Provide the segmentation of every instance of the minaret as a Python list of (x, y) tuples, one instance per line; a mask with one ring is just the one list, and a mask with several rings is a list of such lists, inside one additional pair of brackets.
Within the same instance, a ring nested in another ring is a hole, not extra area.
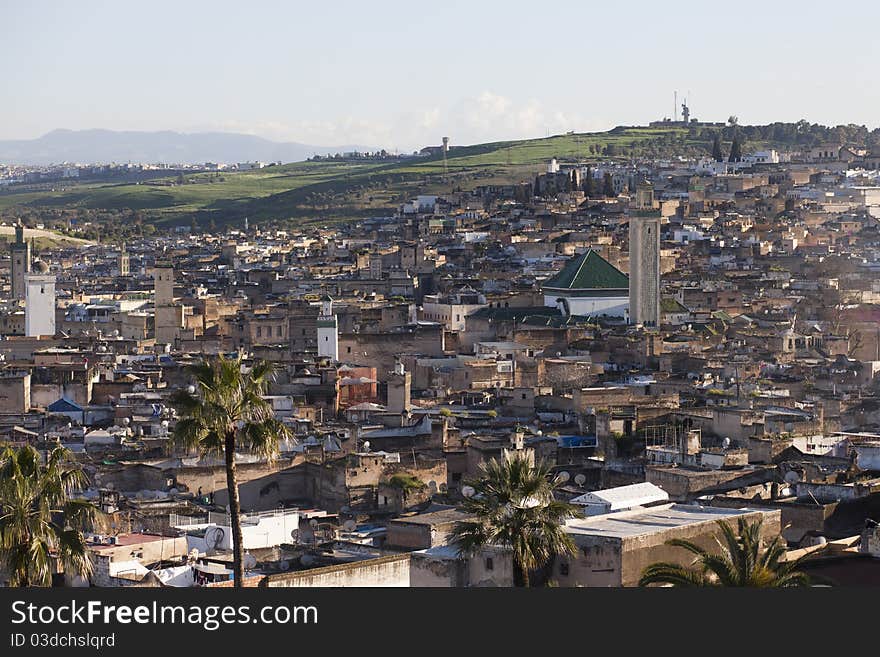
[(24, 227), (20, 220), (15, 227), (15, 241), (9, 245), (10, 252), (11, 272), (11, 295), (14, 300), (24, 300), (26, 296), (26, 275), (31, 272), (32, 247), (30, 242), (25, 241), (24, 236)]
[(123, 244), (117, 260), (119, 276), (122, 277), (126, 277), (130, 275), (130, 257), (126, 249), (125, 244)]
[(401, 413), (408, 412), (412, 409), (411, 400), (411, 373), (405, 371), (404, 364), (398, 361), (395, 365), (394, 371), (388, 375), (387, 390), (387, 403), (386, 407), (389, 412), (396, 413)]
[(180, 329), (184, 327), (183, 306), (174, 303), (174, 270), (172, 264), (166, 261), (157, 261), (153, 270), (154, 282), (154, 323), (155, 339), (158, 344), (175, 344)]
[(55, 291), (56, 277), (49, 273), (48, 265), (37, 259), (34, 268), (34, 272), (25, 275), (26, 288), (25, 311), (25, 334), (30, 337), (44, 336), (54, 336), (56, 327), (55, 306), (56, 295)]
[(334, 362), (338, 360), (338, 327), (337, 318), (333, 311), (333, 298), (326, 294), (321, 300), (321, 313), (317, 319), (318, 357), (331, 358)]
[(645, 209), (632, 212), (629, 219), (629, 259), (630, 263), (629, 282), (629, 315), (631, 323), (649, 326), (658, 326), (660, 318), (660, 213), (652, 210)]

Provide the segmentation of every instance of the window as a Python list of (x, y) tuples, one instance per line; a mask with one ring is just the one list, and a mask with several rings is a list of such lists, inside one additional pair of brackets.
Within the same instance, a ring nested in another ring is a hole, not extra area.
[(569, 564), (566, 562), (561, 562), (560, 565), (559, 572), (560, 570), (560, 575), (564, 576), (568, 576), (569, 574)]
[(487, 557), (485, 561), (487, 571), (491, 571), (494, 570), (494, 563), (493, 558), (489, 557)]
[(351, 347), (349, 347), (351, 346), (347, 347), (347, 353), (351, 353)]
[(521, 395), (521, 399), (524, 400), (525, 400), (527, 396), (526, 393), (522, 393)]
[(256, 329), (256, 336), (258, 337), (262, 337), (262, 330), (260, 326), (259, 325)]

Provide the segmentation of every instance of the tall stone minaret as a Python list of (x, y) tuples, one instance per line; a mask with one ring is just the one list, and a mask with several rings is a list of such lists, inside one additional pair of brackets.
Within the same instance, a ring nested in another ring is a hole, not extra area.
[(629, 285), (629, 315), (631, 323), (654, 327), (660, 323), (660, 232), (661, 222), (660, 213), (650, 210), (638, 210), (630, 214), (629, 223), (629, 256), (630, 262)]
[(24, 239), (24, 227), (20, 219), (15, 227), (15, 241), (9, 244), (11, 268), (11, 295), (14, 300), (24, 300), (26, 296), (26, 276), (31, 272), (32, 252), (32, 244)]

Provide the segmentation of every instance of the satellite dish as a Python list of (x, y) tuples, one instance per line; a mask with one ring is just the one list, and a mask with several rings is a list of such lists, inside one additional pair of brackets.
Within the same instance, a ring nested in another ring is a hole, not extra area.
[(579, 486), (583, 486), (586, 481), (586, 476), (583, 474), (577, 474), (574, 479), (575, 483)]
[(570, 474), (566, 471), (561, 471), (563, 472), (558, 473), (556, 477), (557, 481), (561, 483), (564, 483), (570, 480)]
[(210, 549), (217, 549), (223, 541), (225, 534), (225, 530), (216, 526), (214, 526), (207, 529), (205, 533), (205, 541)]
[(300, 557), (300, 562), (302, 565), (307, 567), (312, 565), (314, 562), (314, 556), (307, 554), (305, 554)]
[(317, 519), (313, 518), (309, 521), (309, 525), (313, 528), (317, 527), (318, 525), (319, 524)]
[(346, 531), (350, 532), (355, 530), (356, 528), (356, 522), (353, 520), (348, 520), (343, 523), (343, 527)]
[(438, 490), (438, 487), (436, 482), (432, 480), (428, 482), (428, 488), (431, 493), (432, 494), (436, 494)]
[(190, 559), (193, 561), (197, 560), (200, 554), (199, 550), (195, 547), (190, 550), (189, 555)]
[(363, 449), (365, 452), (369, 452), (370, 448), (370, 441), (365, 441), (363, 444)]
[(784, 479), (787, 483), (792, 484), (798, 483), (800, 480), (799, 474), (795, 471), (791, 470), (785, 474)]
[(249, 553), (245, 553), (243, 560), (243, 564), (245, 569), (250, 570), (256, 567), (257, 561), (255, 557)]
[(725, 437), (722, 441), (722, 448), (726, 449), (730, 447), (731, 441), (729, 437)]
[(289, 561), (285, 559), (279, 562), (279, 566), (280, 570), (284, 571), (288, 571), (290, 567), (290, 565)]
[(474, 488), (470, 485), (466, 485), (462, 487), (461, 492), (464, 497), (469, 498), (473, 497), (476, 492)]
[(300, 535), (300, 531), (299, 529), (295, 529), (291, 531), (291, 537), (294, 541), (298, 541)]

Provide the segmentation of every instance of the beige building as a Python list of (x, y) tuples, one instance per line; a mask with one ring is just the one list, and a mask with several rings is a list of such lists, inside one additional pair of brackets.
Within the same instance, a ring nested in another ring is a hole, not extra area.
[(717, 522), (735, 523), (742, 517), (751, 522), (763, 517), (763, 535), (767, 540), (780, 534), (780, 510), (730, 509), (673, 504), (659, 506), (571, 520), (566, 523), (566, 530), (577, 546), (576, 556), (557, 558), (550, 578), (562, 586), (616, 587), (637, 585), (643, 569), (650, 564), (662, 561), (690, 565), (693, 555), (683, 549), (666, 545), (667, 541), (674, 538), (685, 539), (707, 548), (716, 548), (715, 537), (720, 529)]

